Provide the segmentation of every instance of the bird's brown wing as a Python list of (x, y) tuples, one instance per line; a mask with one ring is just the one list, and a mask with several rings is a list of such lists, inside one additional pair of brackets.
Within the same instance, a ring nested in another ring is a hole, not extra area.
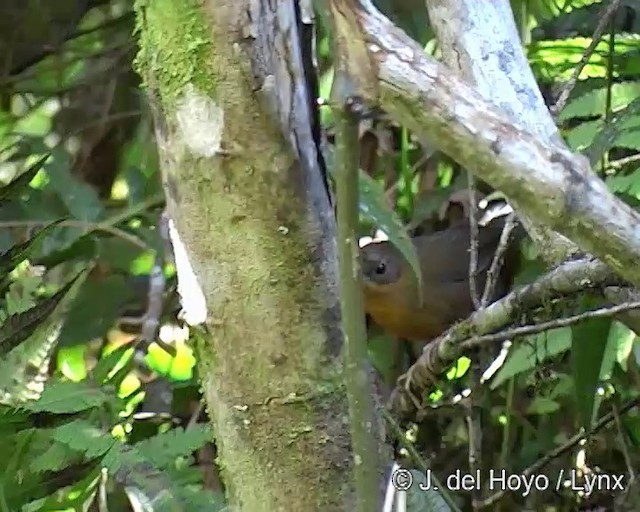
[[(414, 238), (414, 242), (421, 261), (421, 270), (425, 283), (450, 282), (459, 282), (468, 281), (469, 271), (470, 228), (466, 222), (434, 234)], [(502, 232), (503, 224), (497, 221), (479, 229), (478, 238), (478, 273), (486, 273), (490, 266)]]
[[(470, 229), (466, 222), (446, 230), (427, 236), (414, 239), (417, 251), (421, 256), (421, 266), (423, 282), (423, 312), (428, 315), (437, 315), (441, 323), (450, 324), (469, 315), (473, 310), (469, 281), (469, 265)], [(481, 295), (483, 291), (487, 272), (491, 264), (502, 231), (503, 223), (495, 222), (479, 229), (478, 240), (477, 291)], [(504, 286), (501, 280), (496, 290), (496, 295), (504, 293)]]

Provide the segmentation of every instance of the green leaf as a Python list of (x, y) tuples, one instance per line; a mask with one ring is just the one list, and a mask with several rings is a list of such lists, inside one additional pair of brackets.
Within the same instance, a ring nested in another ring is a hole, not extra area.
[(70, 414), (98, 407), (110, 400), (110, 397), (104, 393), (101, 389), (89, 385), (86, 381), (82, 382), (76, 382), (56, 381), (47, 384), (40, 398), (36, 401), (28, 402), (21, 406), (25, 409), (34, 412), (47, 412), (59, 414)]
[[(116, 370), (117, 367), (127, 366), (127, 362), (131, 360), (133, 349), (127, 343), (115, 349), (111, 352), (105, 355), (103, 354), (94, 368), (92, 374), (93, 380), (100, 385), (104, 383), (107, 379), (112, 371)], [(126, 352), (130, 352), (128, 356)], [(126, 356), (126, 361), (124, 360)]]
[(527, 412), (531, 414), (544, 415), (550, 414), (559, 410), (560, 408), (560, 404), (554, 400), (550, 398), (542, 396), (536, 396), (529, 406)]
[(384, 197), (384, 191), (378, 183), (365, 173), (361, 171), (359, 175), (360, 213), (380, 229), (385, 232), (391, 242), (402, 254), (411, 267), (418, 282), (418, 292), (422, 294), (422, 278), (418, 256), (414, 246), (400, 218), (393, 209), (388, 206)]
[(533, 369), (537, 367), (546, 360), (570, 349), (572, 336), (571, 329), (566, 326), (529, 336), (516, 340), (515, 344), (505, 362), (492, 381), (490, 385), (490, 389), (495, 389), (507, 380), (519, 374)]
[(93, 233), (89, 233), (81, 236), (67, 245), (64, 245), (60, 248), (52, 251), (42, 257), (35, 260), (34, 264), (42, 265), (48, 268), (52, 268), (62, 263), (66, 263), (75, 260), (91, 260), (95, 258), (98, 251), (98, 247)]
[(50, 180), (50, 186), (57, 194), (66, 207), (70, 214), (76, 219), (89, 222), (95, 222), (102, 213), (103, 209), (102, 204), (95, 190), (89, 185), (78, 180), (71, 172), (71, 162), (69, 154), (61, 148), (57, 148), (52, 153), (53, 158), (45, 164), (45, 168)]
[(626, 434), (627, 434), (633, 445), (637, 449), (640, 445), (640, 417), (636, 416), (622, 415), (621, 420)]
[(69, 346), (84, 343), (104, 335), (113, 325), (122, 312), (124, 306), (132, 296), (131, 288), (124, 277), (120, 275), (112, 275), (102, 279), (93, 279), (86, 282), (71, 306), (60, 336), (59, 342), (60, 346)]
[(404, 348), (401, 343), (396, 342), (393, 338), (384, 332), (380, 332), (369, 336), (367, 343), (368, 352), (372, 363), (376, 370), (383, 376), (384, 382), (390, 385), (394, 385), (397, 377), (403, 373), (401, 370), (404, 359)]
[(48, 154), (42, 157), (32, 165), (29, 169), (0, 189), (0, 205), (6, 201), (17, 198), (24, 188), (26, 188), (45, 163), (50, 155)]
[(56, 360), (56, 367), (64, 377), (74, 382), (82, 381), (87, 377), (88, 371), (87, 363), (88, 345), (79, 345), (68, 347), (62, 347), (58, 350)]
[(88, 421), (83, 419), (79, 419), (67, 423), (58, 427), (53, 430), (53, 439), (84, 455), (86, 460), (92, 460), (107, 453), (118, 441), (112, 437), (109, 433), (98, 428)]
[(41, 325), (45, 323), (65, 297), (69, 297), (69, 293), (72, 289), (77, 290), (77, 283), (84, 273), (80, 273), (54, 295), (24, 312), (10, 316), (0, 327), (0, 356), (5, 355), (23, 342), (33, 334)]
[(616, 338), (616, 360), (623, 370), (627, 371), (628, 365), (628, 359), (632, 351), (634, 343), (636, 343), (638, 339), (636, 333), (620, 322), (614, 321), (612, 324), (609, 336)]
[(29, 466), (30, 470), (36, 473), (41, 473), (49, 471), (58, 471), (68, 467), (77, 458), (77, 454), (70, 450), (62, 444), (56, 443), (52, 443), (44, 453), (39, 454), (39, 456), (32, 459)]
[[(0, 403), (14, 404), (38, 398), (42, 392), (43, 384), (48, 375), (48, 364), (57, 341), (59, 330), (70, 301), (74, 298), (89, 272), (86, 268), (76, 276), (52, 298), (26, 312), (26, 316), (15, 324), (3, 325), (0, 331), (4, 336), (4, 342), (16, 346), (0, 360)], [(29, 333), (26, 338), (20, 339), (25, 333)], [(15, 332), (15, 325), (22, 334)]]
[[(414, 246), (398, 214), (386, 203), (382, 187), (364, 171), (359, 170), (359, 206), (360, 214), (386, 233), (390, 241), (401, 253), (412, 269), (418, 283), (419, 299), (422, 303), (422, 276), (418, 257)], [(332, 172), (335, 167), (333, 161), (333, 153), (330, 149), (325, 155), (328, 169)]]
[(22, 409), (4, 405), (0, 405), (0, 439), (8, 439), (8, 436), (15, 434), (19, 431), (25, 431), (30, 425), (30, 418), (28, 413)]
[[(578, 413), (583, 427), (587, 429), (591, 427), (593, 417), (597, 410), (595, 406), (596, 390), (599, 383), (604, 366), (605, 354), (609, 340), (615, 343), (615, 338), (610, 337), (611, 319), (607, 318), (592, 318), (573, 327), (573, 339), (571, 351), (571, 357)], [(610, 372), (614, 362), (614, 351), (610, 358), (609, 368), (605, 370)]]
[[(442, 496), (436, 485), (433, 481), (428, 482), (425, 473), (415, 470), (411, 470), (411, 474), (413, 478), (413, 483), (407, 492), (407, 511), (434, 512), (448, 512), (451, 510)], [(431, 485), (429, 488), (423, 486)], [(421, 483), (423, 487), (419, 487)]]
[(53, 222), (42, 229), (27, 241), (23, 243), (14, 246), (0, 256), (0, 276), (5, 276), (12, 270), (22, 261), (28, 258), (31, 253), (37, 246), (62, 220), (58, 220)]
[(193, 350), (187, 345), (181, 342), (174, 345), (176, 352), (174, 357), (162, 347), (156, 343), (151, 343), (148, 348), (144, 359), (151, 369), (163, 376), (168, 376), (171, 380), (178, 381), (186, 381), (192, 378), (196, 360), (193, 354)]
[(212, 440), (212, 434), (210, 428), (205, 424), (197, 424), (185, 430), (180, 427), (175, 428), (139, 442), (133, 446), (141, 455), (159, 469), (172, 467), (175, 463), (176, 458), (189, 456), (196, 450), (201, 447), (206, 443)]
[[(626, 82), (601, 87), (589, 91), (571, 100), (562, 111), (558, 117), (561, 123), (575, 118), (587, 118), (602, 114), (608, 108), (615, 111), (625, 107), (632, 101), (640, 96), (640, 82)], [(609, 100), (612, 104), (608, 107)]]
[[(586, 153), (586, 155), (593, 166), (598, 161), (606, 151), (617, 145), (639, 149), (640, 145), (640, 98), (637, 98), (628, 104), (626, 108), (616, 112), (615, 117), (608, 122), (596, 136)], [(622, 139), (624, 135), (624, 142)]]

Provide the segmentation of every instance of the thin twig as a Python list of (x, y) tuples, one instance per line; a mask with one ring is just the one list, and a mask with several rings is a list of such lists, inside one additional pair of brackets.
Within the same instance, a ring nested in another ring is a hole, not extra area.
[(461, 342), (461, 350), (470, 350), (484, 344), (512, 339), (515, 337), (543, 332), (551, 329), (569, 326), (590, 318), (600, 318), (613, 316), (620, 313), (636, 309), (640, 309), (640, 301), (635, 301), (589, 311), (568, 317), (557, 319), (551, 321), (504, 330), (497, 333), (474, 337)]
[(531, 283), (511, 292), (506, 296), (451, 327), (449, 330), (425, 346), (423, 352), (407, 372), (399, 377), (389, 399), (389, 407), (403, 417), (413, 417), (422, 410), (422, 405), (416, 396), (422, 396), (448, 367), (454, 361), (464, 352), (460, 342), (469, 339), (469, 333), (475, 333), (479, 336), (495, 332), (510, 324), (518, 311), (526, 311), (545, 303), (552, 298), (569, 295), (596, 287), (609, 286), (624, 286), (624, 281), (614, 274), (609, 267), (601, 261), (591, 258), (567, 261)]
[(510, 213), (507, 218), (496, 250), (490, 267), (488, 271), (484, 289), (480, 304), (482, 309), (487, 306), (493, 295), (503, 260), (503, 258), (508, 246), (510, 237), (513, 230), (517, 225), (517, 219), (514, 213)]
[(580, 61), (575, 68), (571, 77), (564, 87), (555, 104), (550, 109), (552, 115), (557, 116), (565, 107), (569, 97), (575, 86), (579, 76), (587, 63), (598, 44), (603, 34), (608, 23), (619, 7), (621, 0), (613, 0), (604, 10), (600, 18), (600, 20), (592, 36), (592, 41), (585, 50)]
[(478, 248), (478, 231), (476, 193), (476, 188), (474, 175), (468, 171), (467, 173), (468, 181), (469, 200), (470, 206), (469, 214), (470, 236), (469, 271), (469, 277), (470, 293), (475, 309), (481, 309), (481, 305), (478, 292), (477, 285)]
[[(477, 284), (479, 234), (478, 223), (478, 214), (475, 178), (471, 172), (467, 171), (469, 199), (469, 215), (470, 237), (469, 264), (469, 288), (472, 301), (476, 310), (483, 309), (485, 305), (480, 301)], [(468, 433), (468, 456), (469, 470), (471, 474), (481, 474), (482, 462), (482, 440), (483, 436), (481, 408), (479, 402), (481, 400), (480, 393), (476, 393), (470, 398), (466, 413), (466, 418)], [(486, 354), (481, 350), (472, 363), (472, 381), (471, 385), (473, 389), (480, 391), (482, 369)], [(472, 502), (482, 501), (482, 486), (480, 482), (472, 491)]]
[(70, 65), (80, 60), (84, 61), (110, 55), (119, 52), (123, 55), (135, 47), (135, 42), (131, 40), (127, 40), (92, 52), (75, 54), (70, 54), (62, 56), (51, 63), (46, 63), (37, 67), (31, 67), (20, 73), (5, 77), (0, 80), (0, 87), (5, 87), (12, 84), (15, 84), (23, 80), (33, 78), (40, 73), (49, 71), (54, 72), (60, 69), (61, 65)]
[[(166, 259), (166, 255), (164, 251), (160, 250), (155, 252), (155, 261), (150, 273), (149, 280), (149, 287), (147, 297), (147, 307), (143, 315), (138, 318), (119, 318), (121, 323), (126, 319), (128, 324), (141, 325), (140, 334), (136, 342), (136, 348), (144, 352), (147, 351), (150, 344), (155, 343), (167, 353), (175, 358), (177, 352), (175, 347), (165, 342), (158, 336), (158, 332), (160, 325), (160, 320), (164, 306), (164, 295), (166, 283), (166, 279), (164, 273), (164, 267)], [(164, 211), (160, 216), (158, 221), (159, 232), (165, 243), (163, 247), (167, 247), (168, 235), (168, 216)]]
[(200, 416), (204, 408), (204, 401), (200, 400), (197, 407), (193, 411), (187, 425), (186, 430), (188, 431), (194, 428), (197, 423)]
[(640, 160), (640, 153), (633, 155), (609, 162), (607, 168), (610, 169), (618, 169), (630, 163), (633, 163)]
[[(141, 330), (141, 336), (149, 343), (153, 342), (157, 337), (164, 303), (163, 303), (166, 281), (164, 273), (165, 256), (164, 251), (160, 250), (155, 252), (155, 260), (149, 276), (149, 283), (147, 307), (145, 312)], [(159, 232), (163, 234), (168, 232), (168, 227), (164, 226), (167, 221), (165, 215), (160, 215), (158, 222)]]
[[(137, 237), (121, 229), (108, 225), (103, 225), (100, 223), (94, 223), (86, 221), (74, 220), (65, 220), (58, 223), (60, 227), (80, 228), (85, 230), (83, 234), (93, 231), (99, 231), (107, 233), (127, 241), (136, 246), (144, 250), (150, 249), (148, 245)], [(17, 228), (21, 227), (28, 228), (38, 228), (43, 227), (51, 223), (51, 220), (27, 220), (23, 221), (19, 220), (13, 221), (0, 221), (0, 228)]]
[[(482, 388), (479, 386), (480, 380), (481, 368), (474, 368), (474, 374), (473, 376), (474, 386), (478, 392), (472, 394), (469, 398), (466, 416), (468, 435), (468, 461), (470, 474), (476, 474), (483, 475), (482, 468), (482, 452), (483, 432), (482, 425), (481, 392)], [(482, 495), (483, 482), (479, 481), (472, 489), (472, 504), (482, 501)], [(474, 510), (477, 508), (473, 505)]]
[(636, 477), (635, 472), (625, 437), (624, 431), (620, 419), (620, 414), (616, 405), (614, 404), (611, 411), (614, 415), (615, 422), (617, 433), (618, 438), (620, 443), (620, 447), (623, 455), (629, 476), (629, 484), (626, 488), (629, 489), (631, 484), (635, 481)]
[[(164, 197), (161, 193), (150, 197), (100, 222), (93, 222), (71, 219), (63, 220), (57, 224), (62, 227), (69, 227), (80, 228), (85, 230), (83, 234), (94, 231), (100, 231), (108, 233), (127, 241), (136, 246), (144, 250), (150, 249), (149, 245), (134, 235), (116, 227), (119, 224), (151, 208), (161, 205), (164, 201)], [(11, 221), (0, 221), (0, 228), (16, 228), (20, 227), (29, 228), (36, 228), (48, 225), (53, 221), (50, 220), (15, 220)]]
[[(615, 413), (611, 411), (605, 415), (588, 431), (584, 431), (576, 434), (562, 445), (546, 454), (526, 469), (521, 473), (523, 477), (527, 477), (531, 475), (539, 473), (543, 468), (553, 460), (561, 456), (576, 446), (582, 441), (595, 434), (614, 421)], [(508, 490), (503, 489), (490, 496), (481, 503), (481, 508), (489, 507), (505, 496)], [(623, 415), (640, 404), (640, 397), (631, 400), (624, 405), (618, 412), (619, 415)]]

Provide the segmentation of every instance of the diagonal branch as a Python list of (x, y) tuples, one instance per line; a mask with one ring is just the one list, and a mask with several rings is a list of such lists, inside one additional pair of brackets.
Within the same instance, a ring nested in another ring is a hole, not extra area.
[(559, 141), (544, 141), (521, 128), (474, 89), (424, 53), (420, 47), (376, 10), (369, 1), (333, 0), (331, 6), (337, 40), (346, 59), (355, 86), (366, 101), (379, 105), (393, 117), (419, 136), (429, 140), (477, 176), (506, 194), (517, 210), (565, 235), (577, 243), (581, 249), (599, 257), (617, 273), (636, 285), (640, 285), (640, 267), (636, 264), (640, 249), (640, 215), (610, 193), (603, 182), (594, 174), (585, 158), (570, 151)]
[(516, 313), (543, 304), (551, 298), (574, 293), (585, 289), (614, 285), (620, 282), (604, 263), (592, 259), (583, 259), (564, 263), (532, 283), (512, 292), (500, 300), (477, 312), (452, 327), (448, 331), (425, 347), (422, 354), (407, 373), (400, 377), (389, 401), (390, 407), (404, 417), (413, 417), (420, 407), (420, 402), (414, 398), (423, 395), (437, 376), (448, 369), (449, 365), (461, 355), (464, 349), (464, 342), (473, 336), (477, 337), (494, 332), (508, 325)]

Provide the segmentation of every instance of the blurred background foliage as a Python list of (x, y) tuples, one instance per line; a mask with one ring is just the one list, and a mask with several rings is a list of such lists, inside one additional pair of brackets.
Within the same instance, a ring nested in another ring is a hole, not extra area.
[[(0, 183), (0, 295), (1, 407), (0, 511), (107, 510), (133, 510), (152, 499), (156, 510), (220, 510), (222, 487), (214, 462), (215, 452), (201, 404), (194, 348), (197, 335), (180, 322), (174, 270), (161, 213), (163, 202), (151, 115), (132, 62), (137, 51), (132, 0), (4, 0), (0, 5)], [(484, 463), (519, 472), (584, 428), (591, 428), (604, 412), (616, 411), (638, 396), (640, 347), (634, 333), (616, 320), (591, 320), (573, 328), (560, 328), (520, 341), (491, 381), (487, 401)], [(566, 107), (556, 117), (569, 147), (586, 155), (613, 192), (635, 208), (640, 198), (640, 5), (636, 0), (625, 0), (583, 70)], [(361, 122), (361, 236), (386, 235), (408, 255), (409, 235), (436, 231), (469, 214), (466, 171), (378, 111)], [(590, 42), (604, 3), (584, 0), (512, 0), (512, 7), (531, 65), (547, 103), (552, 106)], [(448, 382), (427, 398), (439, 413), (417, 429), (417, 446), (439, 472), (466, 467), (467, 436), (463, 413), (446, 405), (467, 387), (469, 360), (462, 357), (448, 375)], [(589, 439), (589, 461), (582, 460), (582, 472), (630, 473), (639, 463), (640, 415), (631, 412)], [(376, 5), (433, 55), (440, 54), (422, 0), (377, 0)], [(370, 356), (390, 386), (414, 354), (371, 326)], [(322, 122), (331, 148), (333, 123), (328, 101), (333, 75), (330, 34), (320, 11), (317, 42)], [(611, 499), (606, 492), (586, 497), (569, 490), (544, 499), (558, 511), (577, 504), (594, 507)], [(519, 284), (531, 281), (543, 271), (534, 249), (525, 243)], [(551, 473), (576, 462), (574, 452), (554, 460), (545, 471)], [(493, 190), (479, 183), (481, 195), (492, 197)], [(584, 307), (584, 300), (573, 299), (570, 308)], [(631, 491), (628, 503), (640, 503)]]

